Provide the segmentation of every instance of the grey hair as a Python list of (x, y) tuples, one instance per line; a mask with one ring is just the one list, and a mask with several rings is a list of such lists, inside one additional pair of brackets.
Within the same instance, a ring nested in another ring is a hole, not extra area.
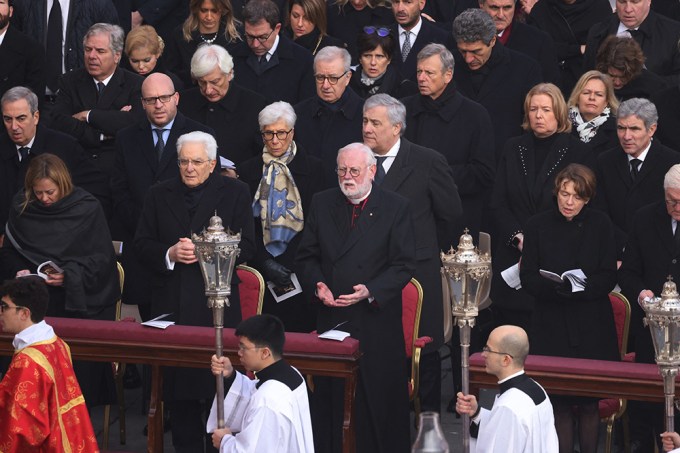
[(442, 64), (442, 72), (445, 72), (450, 69), (452, 72), (454, 69), (454, 59), (452, 54), (444, 45), (436, 43), (430, 43), (423, 48), (417, 55), (417, 62), (429, 58), (433, 56), (439, 56), (440, 60)]
[(125, 42), (125, 33), (121, 27), (117, 25), (106, 23), (96, 23), (90, 27), (83, 38), (83, 45), (85, 45), (86, 40), (92, 36), (103, 34), (108, 34), (110, 42), (109, 47), (114, 54), (118, 53), (122, 54)]
[(216, 160), (217, 154), (217, 143), (214, 137), (207, 133), (200, 131), (194, 131), (189, 133), (181, 135), (176, 142), (176, 146), (178, 157), (183, 146), (188, 143), (198, 143), (203, 144), (209, 160)]
[(376, 159), (374, 155), (372, 150), (364, 144), (359, 142), (355, 142), (347, 145), (340, 149), (337, 156), (339, 158), (342, 153), (353, 150), (357, 150), (363, 152), (367, 166), (376, 165)]
[(653, 124), (657, 124), (658, 118), (658, 113), (655, 105), (649, 100), (642, 98), (631, 98), (621, 103), (619, 107), (617, 115), (619, 119), (626, 118), (632, 116), (636, 116), (643, 121), (646, 129), (649, 130)]
[(347, 50), (339, 47), (333, 46), (328, 46), (319, 50), (316, 55), (314, 59), (314, 68), (316, 68), (317, 62), (329, 62), (338, 59), (342, 59), (343, 67), (343, 71), (347, 72), (350, 70), (351, 60), (351, 56)]
[(265, 126), (273, 124), (279, 120), (283, 120), (289, 128), (294, 128), (297, 118), (297, 116), (292, 106), (288, 102), (280, 101), (270, 104), (260, 111), (258, 118), (260, 129), (263, 129)]
[(664, 183), (663, 185), (664, 189), (680, 189), (680, 164), (676, 164), (671, 167), (665, 175), (664, 179)]
[(4, 106), (5, 103), (15, 102), (24, 99), (27, 101), (31, 114), (35, 114), (39, 108), (38, 98), (36, 94), (30, 89), (26, 87), (21, 86), (17, 86), (8, 90), (4, 93), (0, 99), (0, 106)]
[(219, 45), (207, 44), (203, 44), (197, 48), (191, 59), (190, 67), (192, 78), (198, 78), (203, 77), (215, 69), (215, 67), (219, 67), (221, 72), (228, 75), (233, 69), (234, 65), (232, 57), (226, 49)]
[(471, 8), (465, 10), (453, 20), (453, 33), (454, 37), (457, 42), (470, 43), (481, 41), (488, 46), (495, 37), (497, 32), (495, 24), (491, 16), (485, 11), (478, 8)]
[(381, 106), (386, 108), (388, 118), (391, 124), (394, 125), (400, 124), (401, 126), (400, 135), (403, 135), (406, 128), (406, 109), (403, 103), (388, 94), (382, 93), (369, 97), (365, 102), (363, 108), (364, 113), (370, 109)]

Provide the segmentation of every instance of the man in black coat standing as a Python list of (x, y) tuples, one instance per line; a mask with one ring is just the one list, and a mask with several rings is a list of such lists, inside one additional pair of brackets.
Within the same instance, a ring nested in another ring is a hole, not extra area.
[(663, 195), (663, 178), (670, 167), (680, 162), (680, 154), (652, 139), (656, 130), (658, 117), (655, 105), (646, 99), (634, 98), (620, 104), (617, 116), (617, 130), (620, 146), (604, 152), (598, 156), (596, 169), (598, 185), (595, 206), (608, 213), (615, 227), (617, 247), (617, 256), (620, 260), (630, 230), (640, 208), (661, 199)]
[(390, 26), (392, 34), (399, 45), (399, 52), (395, 52), (392, 62), (403, 76), (412, 81), (416, 81), (416, 75), (417, 55), (427, 44), (434, 43), (442, 44), (452, 50), (454, 43), (450, 33), (439, 27), (433, 22), (422, 17), (421, 13), (426, 4), (426, 0), (396, 0), (391, 3), (392, 12), (396, 23)]
[(0, 61), (9, 63), (0, 66), (0, 96), (8, 90), (16, 86), (24, 86), (30, 88), (34, 93), (43, 94), (45, 89), (45, 60), (44, 51), (40, 44), (31, 37), (19, 31), (16, 26), (10, 25), (10, 19), (13, 14), (13, 1), (5, 1), (0, 4)]
[(462, 207), (452, 172), (445, 159), (439, 152), (414, 144), (402, 137), (406, 124), (406, 110), (402, 103), (386, 94), (378, 94), (367, 99), (363, 109), (363, 143), (371, 148), (377, 160), (377, 170), (375, 184), (386, 190), (391, 190), (409, 199), (411, 216), (413, 220), (416, 245), (416, 268), (414, 276), (422, 286), (424, 295), (418, 335), (432, 337), (433, 341), (423, 349), (420, 364), (420, 395), (422, 411), (439, 411), (441, 403), (441, 361), (438, 351), (444, 342), (443, 333), (442, 287), (439, 272), (441, 266), (440, 251), (449, 249), (460, 233), (455, 229), (462, 215)]
[[(135, 246), (142, 261), (152, 273), (151, 316), (172, 313), (171, 319), (180, 325), (213, 326), (212, 312), (206, 306), (204, 281), (194, 251), (191, 233), (197, 233), (208, 227), (212, 216), (219, 216), (225, 229), (241, 233), (239, 263), (249, 260), (254, 256), (255, 248), (251, 199), (247, 185), (236, 179), (222, 176), (215, 170), (217, 155), (215, 138), (203, 132), (191, 132), (180, 137), (177, 142), (180, 175), (153, 186), (147, 194), (135, 238)], [(164, 391), (172, 422), (173, 444), (177, 453), (201, 453), (205, 451), (206, 433), (202, 419), (215, 393), (215, 378), (204, 370), (180, 368), (167, 370), (164, 380)], [(242, 319), (238, 294), (238, 277), (234, 274), (232, 284), (231, 306), (225, 309), (224, 327), (234, 327)], [(200, 400), (208, 400), (207, 408)]]
[[(680, 245), (678, 228), (680, 219), (680, 165), (673, 165), (665, 175), (663, 183), (665, 201), (659, 198), (653, 203), (639, 210), (634, 220), (618, 274), (618, 279), (622, 292), (630, 302), (632, 310), (631, 328), (635, 341), (636, 362), (654, 363), (654, 348), (647, 327), (642, 324), (644, 313), (638, 302), (645, 298), (659, 296), (668, 276), (672, 276), (675, 283), (680, 282)], [(646, 403), (635, 401), (628, 401), (631, 419), (631, 445), (637, 445), (640, 449), (631, 451), (653, 451), (652, 437), (657, 440), (659, 434), (664, 431), (663, 416), (663, 405), (659, 403)]]
[(361, 140), (361, 109), (364, 101), (348, 86), (352, 73), (350, 66), (351, 58), (347, 50), (332, 46), (319, 50), (314, 60), (314, 69), (316, 84), (316, 95), (301, 102), (294, 106), (298, 118), (296, 125), (296, 142), (308, 152), (322, 161), (324, 172), (324, 187), (329, 188), (337, 185), (336, 164), (337, 150), (346, 145)]
[(244, 42), (238, 43), (232, 50), (235, 70), (243, 86), (264, 96), (268, 103), (283, 100), (293, 105), (314, 95), (314, 86), (312, 64), (312, 57), (309, 51), (298, 45), (280, 33), (281, 25), (279, 17), (279, 9), (275, 3), (270, 0), (250, 0), (243, 9)]
[(584, 58), (584, 66), (586, 70), (594, 68), (597, 53), (605, 38), (611, 35), (626, 37), (631, 37), (639, 43), (645, 56), (645, 67), (656, 74), (665, 78), (669, 85), (677, 83), (677, 77), (680, 72), (680, 52), (678, 48), (678, 43), (680, 39), (680, 23), (659, 14), (650, 10), (651, 0), (634, 1), (630, 0), (616, 1), (616, 12), (607, 20), (593, 26), (588, 33)]
[(84, 47), (86, 62), (85, 68), (72, 71), (60, 78), (57, 100), (52, 110), (52, 119), (51, 126), (76, 138), (95, 161), (101, 170), (110, 175), (114, 162), (114, 137), (118, 131), (141, 120), (143, 116), (140, 100), (140, 91), (143, 77), (118, 67), (122, 54), (124, 42), (123, 30), (117, 25), (100, 23), (92, 26), (84, 37)]
[(452, 84), (454, 59), (450, 51), (440, 44), (429, 44), (418, 55), (418, 82), (420, 94), (408, 97), (402, 100), (406, 107), (408, 127), (405, 132), (405, 137), (413, 143), (436, 150), (443, 154), (452, 169), (454, 178), (458, 186), (463, 208), (463, 222), (455, 231), (462, 231), (466, 226), (474, 237), (479, 233), (481, 224), (484, 201), (493, 181), (495, 170), (493, 127), (487, 110), (481, 105), (463, 96)]
[(30, 162), (35, 156), (46, 153), (54, 154), (64, 161), (72, 177), (74, 184), (86, 190), (98, 198), (106, 212), (111, 210), (110, 193), (106, 176), (96, 168), (83, 149), (73, 137), (50, 129), (39, 124), (40, 117), (38, 96), (28, 88), (19, 86), (8, 90), (0, 100), (5, 128), (8, 134), (0, 134), (0, 235), (4, 230), (12, 199), (19, 189), (23, 188), (26, 171)]
[(491, 16), (482, 9), (467, 9), (453, 21), (453, 31), (458, 50), (454, 54), (457, 68), (454, 74), (454, 82), (461, 93), (470, 99), (479, 103), (486, 108), (493, 122), (496, 153), (496, 161), (499, 161), (503, 146), (508, 139), (522, 134), (523, 106), (527, 92), (535, 85), (541, 82), (541, 70), (537, 62), (523, 54), (509, 49), (500, 44), (496, 35), (496, 27)]
[(554, 41), (550, 35), (543, 31), (514, 19), (515, 15), (515, 0), (479, 0), (479, 8), (487, 12), (494, 21), (499, 42), (509, 49), (519, 52), (537, 61), (541, 68), (543, 82), (549, 82), (560, 86), (561, 79)]
[(190, 118), (215, 130), (219, 154), (237, 165), (253, 157), (260, 155), (263, 146), (258, 123), (258, 114), (267, 104), (265, 98), (259, 94), (243, 88), (234, 82), (234, 63), (232, 57), (221, 45), (205, 45), (199, 46), (191, 60), (191, 75), (198, 82), (198, 87), (183, 91), (178, 109)]
[[(329, 189), (314, 195), (297, 256), (305, 292), (314, 294), (318, 308), (317, 331), (324, 332), (342, 323), (340, 328), (359, 340), (362, 353), (354, 410), (357, 452), (401, 453), (410, 451), (408, 393), (406, 382), (406, 361), (401, 317), (402, 313), (401, 292), (415, 272), (415, 239), (408, 201), (396, 194), (372, 184), (376, 171), (376, 162), (371, 149), (360, 143), (353, 143), (338, 151), (337, 163), (340, 188)], [(317, 452), (339, 451), (342, 443), (340, 437), (342, 422), (342, 391), (345, 383), (315, 378), (315, 446)]]
[(141, 102), (146, 113), (146, 118), (137, 124), (125, 128), (116, 135), (116, 158), (111, 179), (111, 186), (115, 210), (112, 231), (113, 238), (124, 242), (122, 260), (126, 273), (126, 278), (123, 297), (127, 304), (138, 305), (143, 320), (150, 319), (151, 288), (148, 284), (150, 277), (147, 269), (141, 265), (132, 243), (147, 192), (152, 185), (179, 176), (175, 144), (181, 135), (195, 131), (214, 133), (207, 126), (187, 118), (176, 110), (180, 95), (175, 90), (172, 80), (166, 74), (156, 73), (148, 76), (141, 87), (142, 97)]

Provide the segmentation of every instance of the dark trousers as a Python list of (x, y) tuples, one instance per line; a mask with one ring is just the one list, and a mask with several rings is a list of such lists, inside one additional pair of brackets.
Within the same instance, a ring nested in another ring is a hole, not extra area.
[(219, 451), (212, 446), (211, 435), (206, 433), (206, 421), (209, 411), (211, 402), (197, 400), (181, 401), (174, 401), (166, 403), (169, 409), (171, 422), (172, 440), (176, 453), (216, 453)]

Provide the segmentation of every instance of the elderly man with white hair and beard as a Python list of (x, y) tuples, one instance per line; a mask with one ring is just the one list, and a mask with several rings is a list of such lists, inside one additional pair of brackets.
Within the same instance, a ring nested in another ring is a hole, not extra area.
[[(337, 174), (340, 187), (320, 192), (313, 197), (297, 257), (303, 287), (308, 294), (315, 294), (315, 302), (318, 307), (317, 330), (323, 332), (343, 323), (340, 328), (359, 340), (362, 353), (355, 404), (355, 421), (358, 451), (398, 453), (410, 451), (408, 393), (401, 316), (401, 291), (413, 275), (415, 268), (415, 252), (414, 231), (407, 199), (372, 184), (376, 171), (376, 161), (370, 148), (360, 143), (352, 143), (339, 150), (337, 160)], [(315, 446), (317, 452), (338, 451), (341, 444), (343, 380), (315, 379)]]
[[(134, 241), (138, 257), (151, 273), (151, 317), (172, 312), (171, 319), (179, 325), (213, 326), (212, 311), (205, 308), (204, 282), (190, 236), (208, 227), (210, 218), (215, 215), (221, 217), (224, 228), (241, 234), (240, 253), (236, 264), (252, 259), (255, 253), (254, 229), (250, 193), (247, 185), (236, 179), (223, 176), (216, 170), (217, 146), (215, 139), (205, 132), (195, 131), (180, 136), (176, 143), (180, 175), (155, 185), (148, 191)], [(206, 442), (211, 450), (211, 442), (201, 421), (206, 401), (210, 402), (215, 394), (215, 379), (203, 369), (166, 369), (164, 381), (164, 399), (170, 411), (173, 443), (176, 452), (203, 453)], [(231, 305), (225, 312), (224, 327), (234, 327), (242, 320), (238, 292), (239, 278), (234, 273), (230, 299)]]

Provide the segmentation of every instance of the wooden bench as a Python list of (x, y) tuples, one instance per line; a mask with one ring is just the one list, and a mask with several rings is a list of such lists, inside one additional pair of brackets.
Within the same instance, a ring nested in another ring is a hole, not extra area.
[[(46, 318), (47, 323), (53, 327), (57, 335), (69, 344), (73, 358), (80, 360), (147, 364), (151, 366), (151, 395), (148, 419), (148, 453), (163, 452), (163, 420), (160, 403), (162, 399), (162, 366), (202, 368), (209, 374), (210, 357), (214, 354), (215, 329), (207, 327), (172, 326), (165, 330), (146, 327), (134, 322), (100, 321), (64, 318)], [(355, 448), (354, 426), (351, 419), (358, 372), (358, 361), (361, 355), (358, 341), (350, 338), (340, 342), (319, 339), (317, 335), (300, 333), (287, 333), (284, 354), (286, 360), (304, 374), (345, 378), (343, 434), (343, 453), (352, 453)], [(238, 365), (238, 341), (233, 329), (223, 329), (224, 354)], [(0, 355), (12, 355), (14, 351), (12, 344), (13, 335), (0, 332)]]
[[(525, 372), (542, 385), (549, 394), (573, 395), (603, 398), (611, 397), (645, 401), (664, 401), (663, 381), (656, 364), (652, 364), (581, 359), (533, 355), (529, 355), (525, 363)], [(479, 352), (470, 356), (470, 383), (471, 393), (478, 394), (479, 388), (496, 388), (498, 384), (495, 376), (486, 373), (483, 356)], [(680, 385), (676, 385), (676, 394), (680, 389)]]

